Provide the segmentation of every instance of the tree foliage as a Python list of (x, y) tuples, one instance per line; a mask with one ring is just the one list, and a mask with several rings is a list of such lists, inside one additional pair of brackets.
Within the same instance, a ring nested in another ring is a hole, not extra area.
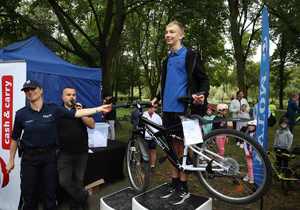
[(236, 86), (241, 89), (248, 90), (250, 95), (254, 97), (257, 92), (259, 65), (251, 60), (260, 41), (261, 10), (264, 4), (268, 6), (270, 13), (271, 38), (276, 45), (276, 49), (272, 57), (271, 80), (272, 90), (279, 86), (281, 91), (271, 91), (272, 96), (278, 97), (281, 105), (285, 96), (284, 92), (291, 89), (289, 85), (298, 69), (300, 59), (300, 3), (296, 0), (285, 1), (281, 0), (224, 0), (206, 1), (184, 0), (82, 0), (0, 0), (0, 47), (36, 34), (49, 47), (59, 55), (71, 62), (78, 64), (103, 68), (103, 93), (118, 95), (118, 93), (128, 95), (131, 99), (137, 92), (140, 98), (143, 93), (147, 97), (153, 97), (156, 93), (160, 78), (162, 60), (167, 56), (168, 49), (164, 41), (164, 32), (166, 24), (170, 21), (176, 19), (183, 23), (186, 27), (184, 45), (193, 48), (199, 52), (202, 67), (209, 75), (212, 86), (221, 87), (225, 92), (230, 91)]

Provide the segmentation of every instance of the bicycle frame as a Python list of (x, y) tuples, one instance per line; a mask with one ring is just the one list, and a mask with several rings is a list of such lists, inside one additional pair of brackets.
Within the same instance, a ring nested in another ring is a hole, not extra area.
[[(216, 172), (219, 171), (228, 171), (230, 167), (223, 166), (225, 165), (219, 163), (214, 159), (211, 158), (204, 154), (204, 151), (219, 160), (223, 160), (225, 158), (209, 150), (200, 148), (196, 145), (187, 146), (185, 145), (184, 147), (183, 160), (181, 164), (180, 161), (169, 142), (165, 139), (172, 135), (167, 131), (170, 129), (175, 128), (180, 126), (180, 124), (173, 126), (169, 128), (165, 128), (153, 122), (142, 116), (140, 116), (139, 127), (140, 129), (137, 130), (137, 133), (143, 137), (146, 131), (150, 136), (157, 144), (167, 155), (168, 159), (169, 159), (173, 166), (182, 171), (207, 171), (208, 163), (201, 164), (196, 167), (193, 166), (193, 164), (187, 164), (189, 149), (191, 150), (208, 162), (211, 162), (211, 166), (214, 166), (211, 170)], [(158, 132), (153, 131), (154, 127)], [(176, 136), (174, 137), (181, 138)]]
[[(271, 166), (276, 175), (279, 180), (288, 181), (297, 181), (300, 179), (292, 177), (287, 177), (283, 175), (285, 174), (280, 173), (275, 165), (276, 159), (274, 152), (268, 151), (267, 153), (271, 163)], [(292, 171), (292, 169), (291, 168), (287, 168), (287, 169)]]

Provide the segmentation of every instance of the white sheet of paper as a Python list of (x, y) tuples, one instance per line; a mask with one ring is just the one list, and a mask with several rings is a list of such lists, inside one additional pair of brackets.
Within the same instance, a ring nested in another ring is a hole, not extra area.
[(198, 119), (194, 119), (182, 118), (182, 122), (184, 137), (184, 144), (187, 145), (191, 145), (201, 143), (203, 142), (203, 138), (201, 130), (199, 125), (199, 121)]
[(107, 145), (108, 127), (110, 126), (106, 123), (96, 123), (94, 129), (90, 129), (88, 128), (89, 146), (89, 148), (102, 147), (106, 147)]

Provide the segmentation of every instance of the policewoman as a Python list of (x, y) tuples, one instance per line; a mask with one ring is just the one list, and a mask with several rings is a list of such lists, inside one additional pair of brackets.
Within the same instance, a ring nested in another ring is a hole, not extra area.
[[(9, 161), (7, 165), (8, 174), (14, 167), (14, 160), (17, 149), (17, 145), (22, 145), (19, 147), (23, 150), (21, 160), (21, 178), (22, 210), (38, 210), (39, 197), (43, 199), (43, 210), (53, 210), (57, 209), (56, 201), (57, 179), (57, 162), (56, 151), (58, 139), (57, 128), (57, 120), (62, 117), (79, 118), (85, 116), (89, 116), (101, 112), (105, 113), (111, 111), (111, 105), (105, 105), (93, 108), (77, 110), (68, 110), (55, 104), (49, 103), (44, 103), (43, 98), (43, 90), (40, 84), (37, 81), (29, 80), (24, 83), (22, 90), (25, 94), (29, 104), (16, 112), (12, 137)], [(42, 186), (41, 196), (39, 190)]]

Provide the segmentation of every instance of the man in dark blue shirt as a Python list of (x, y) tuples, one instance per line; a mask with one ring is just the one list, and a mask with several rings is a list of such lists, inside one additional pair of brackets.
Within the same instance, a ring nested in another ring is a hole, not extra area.
[(110, 105), (101, 106), (94, 108), (69, 111), (58, 105), (44, 103), (42, 96), (43, 94), (43, 90), (40, 84), (35, 81), (29, 80), (24, 83), (22, 90), (25, 92), (26, 97), (29, 102), (29, 105), (17, 111), (15, 117), (11, 144), (9, 161), (6, 168), (9, 173), (14, 167), (14, 161), (18, 143), (20, 144), (23, 151), (21, 162), (21, 191), (23, 204), (22, 205), (22, 210), (37, 210), (38, 206), (38, 200), (40, 197), (38, 192), (40, 184), (42, 187), (42, 194), (44, 210), (53, 210), (57, 209), (56, 203), (57, 171), (56, 146), (58, 141), (57, 127), (57, 120), (63, 116), (72, 118), (92, 115), (98, 112), (108, 112), (112, 109)]
[[(184, 27), (179, 21), (173, 21), (166, 26), (165, 35), (165, 40), (170, 49), (168, 57), (163, 63), (161, 83), (160, 94), (158, 94), (156, 98), (152, 100), (152, 103), (161, 98), (162, 100), (163, 124), (166, 128), (180, 124), (181, 121), (179, 116), (184, 114), (187, 110), (186, 105), (179, 101), (178, 98), (184, 96), (191, 96), (193, 100), (192, 112), (201, 115), (206, 112), (206, 99), (208, 95), (209, 87), (209, 81), (207, 75), (205, 74), (200, 66), (200, 60), (197, 54), (190, 49), (188, 49), (182, 45), (182, 40), (184, 36)], [(173, 166), (171, 175), (172, 181), (169, 188), (160, 198), (168, 198), (171, 204), (176, 205), (183, 203), (190, 196), (187, 185), (187, 176), (183, 171), (179, 171)], [(183, 143), (175, 139), (170, 139), (174, 150), (180, 158), (183, 156)], [(183, 139), (183, 132), (182, 129), (175, 134)]]

